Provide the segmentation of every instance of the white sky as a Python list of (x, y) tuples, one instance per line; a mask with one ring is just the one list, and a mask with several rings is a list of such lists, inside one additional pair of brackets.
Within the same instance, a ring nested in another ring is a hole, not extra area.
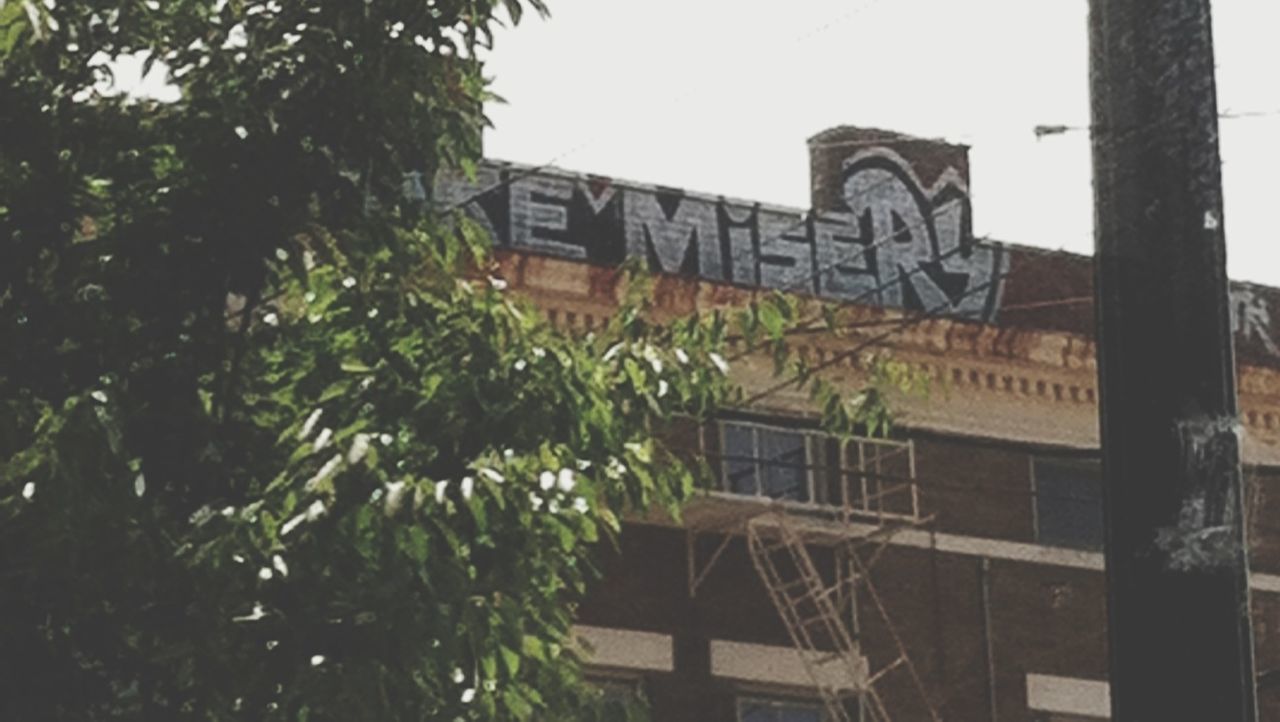
[[(831, 126), (845, 124), (878, 127), (970, 144), (975, 233), (1006, 241), (1090, 253), (1092, 248), (1091, 167), (1089, 136), (1082, 131), (1036, 140), (1031, 129), (1040, 124), (1086, 125), (1088, 121), (1087, 0), (710, 0), (548, 0), (553, 14), (546, 22), (531, 16), (515, 30), (501, 33), (489, 66), (496, 92), (510, 103), (488, 109), (496, 127), (485, 137), (488, 157), (564, 168), (798, 207), (810, 204), (806, 137)], [(1221, 121), (1229, 268), (1232, 278), (1280, 285), (1280, 236), (1271, 219), (1277, 189), (1271, 171), (1280, 161), (1280, 97), (1273, 37), (1280, 24), (1280, 3), (1275, 0), (1218, 0), (1214, 2), (1220, 108), (1223, 112), (1270, 111), (1272, 116)]]

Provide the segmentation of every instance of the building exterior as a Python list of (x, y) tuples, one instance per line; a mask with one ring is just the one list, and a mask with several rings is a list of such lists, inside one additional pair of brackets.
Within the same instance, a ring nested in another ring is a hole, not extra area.
[[(802, 211), (570, 173), (487, 163), (473, 182), (446, 181), (436, 192), (445, 202), (469, 199), (468, 208), (498, 239), (503, 275), (565, 329), (591, 330), (609, 316), (619, 294), (617, 264), (638, 256), (660, 273), (655, 300), (662, 313), (681, 314), (746, 304), (761, 287), (840, 301), (855, 320), (844, 337), (812, 333), (796, 343), (832, 380), (857, 388), (862, 368), (845, 356), (880, 345), (937, 381), (929, 397), (899, 399), (898, 425), (890, 439), (842, 442), (821, 433), (807, 395), (787, 388), (711, 423), (680, 429), (690, 453), (707, 460), (713, 476), (681, 520), (632, 519), (579, 617), (579, 635), (593, 671), (606, 685), (643, 690), (658, 722), (792, 722), (826, 720), (1065, 722), (1106, 719), (1109, 715), (1091, 259), (984, 241), (971, 236), (967, 148), (875, 130), (838, 127), (810, 139), (813, 208)], [(1280, 329), (1269, 313), (1280, 300), (1277, 289), (1236, 284), (1232, 290), (1246, 469), (1254, 617), (1262, 720), (1280, 720), (1280, 692), (1268, 683), (1280, 664), (1280, 528), (1274, 527), (1280, 497)], [(731, 371), (750, 390), (772, 385), (771, 361), (746, 355)]]

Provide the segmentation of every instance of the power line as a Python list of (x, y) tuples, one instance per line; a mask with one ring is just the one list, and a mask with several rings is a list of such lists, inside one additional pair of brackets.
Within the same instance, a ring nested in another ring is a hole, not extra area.
[[(852, 299), (841, 301), (842, 304), (850, 305), (858, 303), (908, 280), (917, 274), (925, 271), (925, 267), (918, 265), (904, 273), (900, 273), (891, 280), (880, 284), (865, 291)], [(821, 316), (817, 316), (799, 324), (794, 328), (786, 330), (785, 335), (792, 335), (798, 333), (805, 333), (837, 329), (820, 329), (813, 325), (822, 320)], [(964, 250), (964, 246), (959, 246), (939, 255), (936, 260), (940, 262)], [(751, 353), (755, 348), (748, 348), (731, 358), (730, 361), (735, 361)], [(860, 327), (856, 325), (840, 326), (841, 329)], [(900, 322), (900, 318), (885, 322), (889, 324)], [(879, 321), (874, 325), (880, 325)]]
[[(866, 349), (878, 345), (909, 327), (931, 319), (943, 316), (945, 311), (955, 304), (940, 305), (914, 316), (907, 316), (891, 329), (856, 345), (849, 349), (835, 354), (830, 358), (807, 370), (810, 375), (824, 370), (856, 355)], [(753, 395), (744, 402), (743, 406), (749, 406), (797, 382), (790, 380), (786, 380)], [(985, 291), (993, 285), (1003, 280), (1007, 272), (994, 275), (990, 281), (971, 288), (961, 296), (961, 300), (973, 294)]]
[[(1092, 132), (1096, 129), (1106, 129), (1092, 124), (1080, 125), (1056, 124), (1035, 125), (1033, 132), (1037, 139), (1041, 139), (1047, 136), (1061, 135), (1076, 132)], [(1280, 117), (1280, 109), (1272, 109), (1270, 110), (1244, 111), (1226, 111), (1219, 113), (1218, 118), (1227, 120), (1261, 118)], [(1121, 132), (1131, 132), (1136, 129), (1152, 126), (1156, 123), (1149, 123), (1144, 125), (1137, 125), (1126, 128), (1116, 128)]]

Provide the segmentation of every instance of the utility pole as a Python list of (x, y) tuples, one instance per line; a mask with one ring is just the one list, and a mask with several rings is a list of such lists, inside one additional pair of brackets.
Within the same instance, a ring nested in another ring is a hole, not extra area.
[(1256, 722), (1256, 708), (1234, 359), (1230, 328), (1213, 55), (1209, 0), (1091, 0), (1091, 69), (1096, 218), (1096, 281), (1112, 707), (1115, 722)]

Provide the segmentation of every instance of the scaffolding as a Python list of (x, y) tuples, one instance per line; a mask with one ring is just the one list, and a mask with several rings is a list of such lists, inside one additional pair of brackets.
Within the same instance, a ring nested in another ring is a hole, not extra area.
[[(895, 534), (930, 522), (922, 513), (915, 475), (914, 446), (910, 441), (855, 438), (840, 443), (839, 487), (825, 505), (713, 492), (714, 500), (691, 508), (686, 515), (690, 593), (694, 596), (734, 539), (745, 538), (749, 557), (783, 623), (802, 664), (822, 700), (831, 722), (891, 722), (892, 716), (876, 686), (892, 674), (906, 674), (933, 722), (941, 722), (869, 573)], [(894, 651), (884, 659), (870, 661), (864, 648), (862, 622), (858, 609), (860, 597), (869, 600), (873, 618), (885, 632)], [(824, 579), (810, 552), (811, 545), (833, 548), (835, 580)], [(699, 559), (698, 542), (710, 535), (720, 538), (708, 559)]]

